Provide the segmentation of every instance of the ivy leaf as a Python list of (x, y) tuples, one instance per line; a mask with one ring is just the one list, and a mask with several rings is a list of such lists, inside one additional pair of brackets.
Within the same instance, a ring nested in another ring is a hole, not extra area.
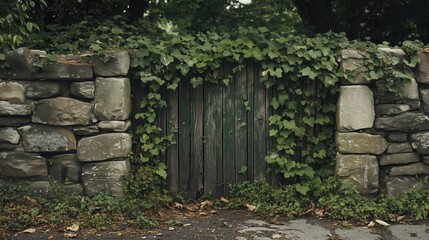
[(305, 196), (310, 189), (308, 185), (307, 184), (303, 184), (297, 183), (296, 185), (295, 183), (295, 188), (297, 191), (298, 192)]
[(273, 98), (271, 104), (275, 110), (276, 109), (279, 107), (279, 103), (276, 98)]
[(301, 70), (301, 74), (304, 76), (308, 76), (310, 79), (314, 80), (318, 74), (314, 72), (311, 68), (307, 66), (306, 68), (305, 66), (305, 68)]

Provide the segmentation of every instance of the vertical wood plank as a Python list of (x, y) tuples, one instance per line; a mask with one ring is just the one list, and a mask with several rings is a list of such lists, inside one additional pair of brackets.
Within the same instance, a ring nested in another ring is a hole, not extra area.
[(166, 154), (167, 158), (168, 187), (169, 192), (174, 195), (177, 195), (179, 192), (179, 169), (178, 146), (177, 144), (178, 140), (178, 116), (179, 118), (178, 109), (178, 103), (179, 105), (178, 96), (178, 88), (174, 91), (169, 91), (168, 95), (169, 95), (168, 99), (167, 114), (167, 134), (173, 134), (174, 138), (176, 142), (173, 146), (169, 147)]
[(186, 195), (189, 189), (190, 165), (190, 86), (189, 79), (185, 79), (180, 82), (179, 87), (179, 133), (178, 140), (179, 158), (179, 193)]
[[(218, 134), (222, 132), (222, 87), (215, 84), (207, 83), (204, 87), (204, 194), (210, 194), (214, 196), (219, 196), (222, 189), (222, 177), (219, 180), (219, 175), (221, 176), (222, 172), (218, 173), (222, 168), (222, 134)], [(220, 162), (220, 169), (219, 171), (219, 164)]]
[(244, 69), (237, 74), (234, 82), (235, 86), (235, 95), (234, 99), (235, 117), (235, 150), (236, 172), (236, 181), (239, 182), (247, 180), (247, 174), (241, 174), (237, 171), (243, 166), (247, 166), (247, 114), (244, 106), (244, 102), (247, 98), (247, 89), (246, 70)]
[[(166, 136), (167, 134), (167, 107), (164, 107), (157, 112), (157, 117), (156, 121), (157, 127), (159, 127), (161, 129), (161, 133), (159, 133), (163, 136)], [(163, 88), (164, 89), (160, 90), (161, 98), (162, 99), (166, 101), (168, 104), (168, 98), (167, 89)], [(167, 158), (166, 154), (161, 154), (160, 157), (161, 162), (167, 164), (167, 162), (166, 158)]]
[[(232, 79), (228, 86), (223, 85), (223, 103), (222, 107), (223, 111), (223, 126), (222, 130), (223, 150), (223, 180), (224, 178), (223, 193), (226, 195), (228, 192), (228, 184), (235, 183), (236, 179), (235, 172), (236, 172), (235, 163), (235, 121), (234, 98), (234, 79)], [(232, 66), (227, 64), (224, 68), (225, 74), (232, 74)]]
[(255, 139), (257, 136), (255, 133), (255, 125), (258, 121), (257, 117), (255, 113), (255, 77), (254, 60), (246, 60), (246, 71), (248, 88), (247, 97), (247, 101), (249, 109), (247, 111), (248, 120), (247, 125), (247, 154), (248, 162), (247, 166), (248, 180), (252, 182), (255, 178), (255, 165), (257, 168), (257, 162), (259, 161), (258, 156), (255, 156), (254, 149), (257, 145), (255, 145)]
[(199, 85), (196, 89), (192, 89), (191, 94), (191, 133), (190, 137), (191, 145), (191, 153), (190, 180), (190, 184), (188, 196), (191, 200), (199, 197), (202, 195), (203, 187), (203, 108), (204, 104), (203, 99), (203, 85)]

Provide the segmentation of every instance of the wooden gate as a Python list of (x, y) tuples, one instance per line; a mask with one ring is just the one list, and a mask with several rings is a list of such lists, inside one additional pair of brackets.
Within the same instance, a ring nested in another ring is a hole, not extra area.
[[(204, 194), (215, 196), (227, 195), (229, 184), (264, 177), (267, 173), (267, 166), (264, 158), (271, 145), (271, 139), (268, 135), (268, 119), (270, 112), (269, 102), (272, 94), (257, 80), (259, 75), (253, 62), (248, 61), (241, 72), (235, 74), (233, 79), (228, 86), (206, 82), (194, 89), (188, 80), (182, 81), (176, 91), (166, 91), (165, 97), (168, 106), (160, 113), (157, 121), (160, 127), (164, 130), (164, 134), (174, 134), (177, 144), (169, 149), (163, 159), (168, 167), (168, 188), (172, 194), (182, 194), (194, 199)], [(224, 71), (230, 71), (231, 66), (226, 66)]]

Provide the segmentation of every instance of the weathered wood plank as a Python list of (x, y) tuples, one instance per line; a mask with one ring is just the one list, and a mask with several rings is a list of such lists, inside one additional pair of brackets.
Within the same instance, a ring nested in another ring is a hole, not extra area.
[[(179, 193), (179, 164), (178, 151), (178, 147), (177, 142), (176, 144), (168, 148), (166, 155), (167, 157), (168, 189), (171, 194), (175, 195)], [(169, 91), (168, 95), (167, 110), (167, 134), (173, 134), (175, 140), (178, 141), (178, 119), (179, 115), (178, 112), (178, 103), (179, 105), (178, 96), (178, 91), (177, 89), (174, 91)]]
[(204, 194), (216, 196), (220, 195), (222, 188), (222, 176), (219, 180), (219, 175), (221, 176), (222, 172), (219, 173), (222, 167), (221, 163), (219, 168), (219, 162), (222, 163), (222, 135), (218, 133), (222, 133), (222, 90), (221, 86), (215, 84), (207, 83), (204, 87)]
[(179, 151), (179, 175), (180, 173), (179, 182), (179, 193), (186, 195), (189, 189), (190, 175), (190, 128), (191, 130), (190, 121), (190, 86), (189, 79), (185, 79), (180, 82), (179, 87), (179, 137), (178, 145)]
[(255, 113), (255, 75), (254, 60), (246, 60), (246, 71), (248, 88), (247, 97), (247, 103), (248, 107), (247, 112), (248, 117), (247, 128), (247, 150), (248, 162), (247, 166), (248, 180), (252, 182), (255, 178), (255, 166), (257, 165), (258, 157), (254, 155), (255, 141), (254, 139), (256, 136), (254, 132), (255, 130), (255, 124), (257, 124), (257, 117)]
[[(235, 183), (236, 179), (235, 172), (236, 172), (235, 163), (235, 126), (234, 93), (234, 79), (231, 79), (228, 86), (223, 85), (223, 96), (222, 94), (223, 102), (222, 108), (223, 110), (223, 126), (222, 130), (223, 144), (223, 179), (225, 184), (223, 186), (223, 193), (226, 195), (228, 192), (228, 184)], [(226, 65), (224, 69), (226, 73), (232, 74), (232, 70), (231, 66)]]
[(246, 180), (247, 180), (247, 174), (242, 174), (237, 171), (243, 166), (247, 166), (247, 114), (243, 102), (247, 100), (247, 78), (246, 70), (244, 69), (236, 74), (236, 78), (234, 82), (235, 86), (235, 95), (234, 99), (235, 117), (235, 150), (236, 172), (236, 181), (240, 182)]
[[(266, 176), (267, 169), (267, 165), (265, 159), (267, 152), (267, 143), (268, 145), (267, 131), (268, 127), (267, 127), (269, 115), (269, 100), (268, 98), (272, 96), (266, 96), (267, 91), (264, 85), (259, 82), (259, 78), (257, 76), (254, 80), (254, 116), (255, 120), (254, 131), (254, 145), (252, 146), (254, 158), (254, 165), (255, 165), (253, 174), (255, 179), (261, 178)], [(257, 74), (255, 71), (255, 75)]]
[(203, 191), (203, 109), (204, 105), (203, 98), (203, 85), (199, 85), (196, 89), (192, 89), (191, 94), (191, 133), (190, 137), (191, 145), (191, 155), (190, 178), (190, 185), (188, 195), (189, 199), (194, 199), (200, 197)]

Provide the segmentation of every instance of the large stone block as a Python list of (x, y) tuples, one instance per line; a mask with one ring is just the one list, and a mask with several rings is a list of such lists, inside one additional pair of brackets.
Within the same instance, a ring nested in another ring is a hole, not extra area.
[(18, 116), (0, 116), (0, 126), (4, 126), (17, 127), (29, 124), (31, 121), (32, 120), (28, 117)]
[(53, 156), (50, 160), (51, 164), (49, 168), (49, 172), (53, 180), (57, 181), (61, 183), (70, 182), (77, 183), (81, 181), (82, 164), (77, 158), (76, 154), (64, 154), (60, 155)]
[(10, 103), (6, 101), (0, 101), (0, 116), (9, 116), (13, 115), (20, 116), (26, 116), (31, 114), (32, 110), (29, 104), (16, 104)]
[(424, 175), (428, 175), (429, 173), (429, 165), (425, 164), (421, 162), (417, 162), (419, 163), (414, 163), (406, 165), (392, 167), (388, 172), (389, 176), (407, 176)]
[(116, 76), (123, 76), (127, 75), (130, 65), (130, 59), (129, 55), (127, 51), (116, 51), (114, 52), (109, 52), (107, 53), (109, 58), (107, 62), (102, 61), (99, 57), (95, 57), (94, 62), (94, 71), (97, 76), (107, 77)]
[(123, 160), (119, 161), (111, 161), (95, 163), (90, 163), (84, 164), (82, 171), (82, 178), (84, 190), (87, 195), (93, 195), (99, 192), (111, 192), (115, 196), (122, 197), (124, 192), (121, 177), (127, 174), (130, 170), (130, 165), (128, 160)]
[(59, 97), (51, 99), (45, 99), (40, 101), (35, 105), (35, 109), (33, 114), (32, 121), (36, 123), (65, 126), (70, 125), (90, 125), (90, 116), (92, 113), (92, 104), (84, 102), (70, 98), (64, 97)]
[(59, 83), (58, 82), (41, 80), (31, 83), (26, 87), (25, 92), (26, 97), (31, 99), (35, 99), (50, 98), (58, 95), (62, 93), (62, 89)]
[(70, 84), (70, 93), (75, 96), (83, 98), (91, 99), (94, 98), (95, 86), (94, 82), (92, 81), (85, 81), (83, 82), (74, 82)]
[(0, 174), (9, 177), (24, 178), (28, 177), (45, 176), (48, 174), (47, 159), (44, 158), (37, 154), (26, 153), (20, 152), (0, 152)]
[(419, 95), (418, 86), (416, 81), (413, 77), (413, 79), (411, 79), (409, 83), (407, 83), (399, 90), (399, 94), (386, 91), (386, 87), (383, 85), (387, 83), (386, 82), (382, 80), (376, 82), (376, 89), (375, 93), (376, 99), (379, 103), (394, 103), (406, 101), (412, 101), (419, 100)]
[(109, 133), (90, 137), (83, 138), (79, 141), (77, 149), (77, 155), (79, 160), (83, 162), (98, 161), (119, 158), (123, 158), (128, 157), (131, 151), (132, 145), (131, 135), (126, 133)]
[(59, 61), (60, 62), (51, 63), (43, 67), (40, 72), (34, 74), (36, 79), (51, 79), (72, 80), (89, 80), (93, 78), (93, 73), (92, 68), (90, 64), (80, 63), (63, 62)]
[(24, 86), (19, 83), (15, 82), (0, 82), (0, 100), (7, 101), (11, 103), (25, 103)]
[(403, 153), (407, 153), (414, 152), (414, 150), (411, 145), (411, 144), (407, 142), (402, 142), (404, 143), (390, 143), (389, 142), (388, 147), (386, 151), (386, 154)]
[(380, 117), (375, 119), (374, 127), (379, 130), (390, 131), (412, 132), (419, 131), (429, 130), (429, 117), (423, 113), (411, 112), (406, 112), (395, 116), (385, 117)]
[(371, 154), (381, 154), (386, 150), (387, 146), (387, 142), (383, 136), (378, 135), (374, 135), (363, 133), (343, 133), (337, 132), (336, 139), (337, 151), (341, 153), (355, 153), (366, 154), (364, 153)]
[(373, 95), (371, 90), (366, 86), (357, 85), (355, 86), (342, 86), (340, 89), (340, 94), (337, 105), (337, 129), (341, 132), (352, 131), (361, 129), (372, 128), (375, 116)]
[(379, 167), (378, 162), (375, 156), (367, 155), (343, 155), (338, 152), (336, 159), (336, 167), (335, 172), (341, 181), (345, 181), (349, 182), (355, 186), (362, 193), (367, 194), (374, 193), (378, 192), (379, 188)]
[(0, 143), (18, 144), (19, 142), (20, 136), (18, 132), (13, 128), (8, 127), (6, 128), (0, 128)]
[(346, 78), (341, 80), (341, 83), (345, 85), (354, 84), (368, 84), (372, 82), (365, 79), (368, 74), (368, 70), (365, 65), (365, 61), (368, 56), (366, 52), (359, 50), (350, 49), (346, 49), (341, 51), (341, 66), (342, 71), (346, 74)]
[(420, 89), (419, 91), (421, 99), (422, 107), (425, 113), (429, 113), (429, 89)]
[(104, 78), (98, 77), (96, 80), (95, 100), (95, 104), (94, 111), (96, 118), (100, 120), (126, 120), (130, 116), (131, 110), (131, 99), (130, 82), (128, 78)]
[(398, 197), (402, 196), (403, 194), (404, 193), (408, 191), (421, 185), (422, 184), (417, 177), (401, 176), (397, 177), (390, 177), (386, 183), (386, 186), (387, 194), (390, 195)]
[(406, 104), (378, 104), (380, 105), (376, 105), (375, 109), (376, 117), (383, 116), (387, 116), (396, 115), (405, 112), (410, 111), (411, 109), (410, 105)]
[(30, 126), (25, 126), (18, 129), (21, 134), (25, 151), (30, 152), (66, 152), (76, 150), (76, 141), (73, 131), (63, 128), (49, 126), (35, 125)]
[(30, 49), (22, 47), (6, 53), (5, 60), (9, 67), (0, 72), (0, 77), (3, 78), (15, 79), (24, 80), (32, 80), (33, 78), (32, 65), (35, 58), (35, 55)]
[(401, 164), (405, 164), (409, 163), (418, 162), (420, 161), (420, 155), (416, 153), (410, 152), (412, 153), (401, 153), (384, 155), (380, 157), (380, 162), (379, 160), (380, 165), (384, 165)]
[(419, 83), (423, 83), (428, 84), (429, 82), (429, 53), (421, 51), (417, 53), (417, 55), (420, 60), (420, 61), (417, 67), (417, 75), (416, 73), (417, 80)]
[(429, 132), (418, 132), (420, 133), (416, 133), (410, 134), (410, 139), (411, 145), (418, 153), (423, 154), (429, 154)]

